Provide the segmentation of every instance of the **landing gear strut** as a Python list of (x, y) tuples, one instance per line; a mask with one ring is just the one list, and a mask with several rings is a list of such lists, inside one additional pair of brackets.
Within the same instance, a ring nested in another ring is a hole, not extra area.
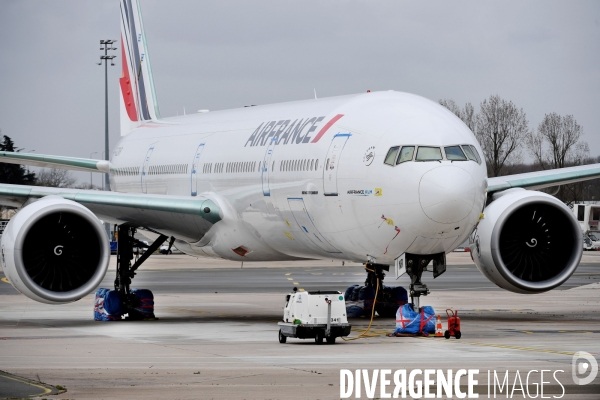
[(366, 262), (365, 265), (365, 269), (367, 272), (367, 277), (365, 281), (365, 286), (373, 288), (377, 292), (381, 294), (383, 293), (383, 282), (385, 275), (384, 270), (389, 272), (389, 267), (388, 265), (372, 263), (373, 262)]
[[(127, 225), (121, 225), (114, 228), (118, 235), (117, 244), (117, 263), (116, 278), (114, 284), (115, 290), (119, 291), (122, 300), (123, 308), (123, 314), (128, 313), (130, 318), (135, 317), (132, 313), (135, 306), (136, 298), (130, 293), (130, 286), (133, 278), (136, 274), (136, 271), (147, 258), (167, 240), (168, 236), (162, 235), (149, 246), (144, 243), (134, 238), (136, 231), (134, 227)], [(147, 248), (145, 252), (137, 259), (133, 265), (131, 263), (134, 257), (134, 245), (138, 248)]]
[(446, 264), (445, 253), (441, 253), (430, 255), (416, 255), (407, 253), (405, 256), (406, 258), (406, 270), (411, 280), (409, 291), (414, 310), (418, 311), (420, 307), (420, 296), (427, 296), (430, 292), (426, 285), (421, 280), (423, 272), (427, 270), (427, 266), (433, 259), (433, 277), (435, 278), (444, 273), (446, 269)]

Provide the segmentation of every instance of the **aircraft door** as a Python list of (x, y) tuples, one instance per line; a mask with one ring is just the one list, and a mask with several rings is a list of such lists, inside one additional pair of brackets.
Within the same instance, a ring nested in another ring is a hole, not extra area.
[(342, 151), (347, 141), (351, 135), (350, 133), (338, 133), (333, 138), (326, 156), (324, 164), (323, 186), (324, 196), (338, 196), (337, 183), (337, 172)]
[(141, 185), (142, 193), (147, 193), (147, 178), (149, 166), (149, 161), (154, 149), (154, 144), (153, 144), (148, 148), (147, 153), (142, 167), (141, 176)]
[(193, 158), (190, 178), (191, 190), (191, 196), (197, 196), (197, 178), (198, 172), (200, 165), (200, 158), (202, 153), (204, 149), (205, 144), (201, 142), (198, 146), (195, 152), (194, 158)]
[(273, 170), (272, 172), (273, 167), (272, 158), (275, 145), (278, 139), (274, 137), (270, 139), (270, 140), (266, 150), (262, 167), (262, 187), (264, 196), (270, 196), (270, 180), (274, 177), (272, 176)]

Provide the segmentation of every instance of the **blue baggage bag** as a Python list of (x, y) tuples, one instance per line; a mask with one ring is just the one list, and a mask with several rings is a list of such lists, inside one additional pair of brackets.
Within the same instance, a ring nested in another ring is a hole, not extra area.
[(122, 300), (119, 292), (118, 291), (105, 288), (99, 288), (96, 292), (94, 306), (94, 320), (99, 321), (112, 321), (121, 320), (122, 310)]
[(435, 328), (436, 318), (434, 309), (430, 306), (425, 306), (420, 308), (419, 312), (415, 312), (411, 304), (406, 304), (398, 309), (396, 320), (396, 328), (394, 332), (396, 334), (411, 334), (416, 335), (421, 334), (425, 336), (435, 333)]

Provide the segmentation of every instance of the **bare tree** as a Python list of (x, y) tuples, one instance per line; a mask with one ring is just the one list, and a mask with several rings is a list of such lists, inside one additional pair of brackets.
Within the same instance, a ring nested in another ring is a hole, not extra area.
[(523, 109), (519, 109), (510, 101), (503, 100), (497, 95), (493, 95), (481, 103), (480, 110), (475, 119), (475, 133), (483, 149), (489, 175), (498, 176), (505, 172), (508, 166), (521, 161), (521, 146), (529, 130), (526, 115)]
[(39, 186), (53, 187), (57, 187), (61, 188), (70, 187), (77, 181), (73, 178), (68, 170), (49, 168), (51, 169), (42, 169), (42, 171), (37, 174), (36, 184)]
[(537, 131), (529, 133), (526, 142), (527, 148), (541, 168), (563, 168), (567, 166), (578, 165), (583, 163), (585, 159), (589, 157), (589, 147), (587, 142), (580, 140), (583, 133), (583, 129), (576, 121), (572, 115), (561, 116), (556, 113), (545, 114), (544, 120), (539, 124)]
[(469, 128), (473, 132), (475, 132), (475, 114), (473, 105), (470, 103), (466, 103), (464, 108), (460, 108), (453, 100), (443, 99), (439, 100), (439, 104), (447, 108), (463, 121)]

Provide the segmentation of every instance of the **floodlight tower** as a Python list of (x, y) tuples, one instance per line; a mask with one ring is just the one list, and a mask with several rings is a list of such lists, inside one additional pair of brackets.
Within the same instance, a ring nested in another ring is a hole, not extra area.
[[(109, 159), (109, 140), (108, 117), (108, 96), (107, 73), (108, 61), (110, 60), (111, 67), (115, 65), (113, 60), (117, 55), (109, 55), (108, 52), (110, 50), (117, 50), (117, 47), (112, 47), (116, 40), (100, 40), (101, 47), (100, 50), (104, 50), (104, 55), (100, 56), (101, 61), (97, 64), (101, 66), (104, 62), (105, 70), (105, 151), (105, 155), (104, 159), (108, 161)], [(110, 182), (109, 175), (107, 172), (105, 175), (105, 189), (110, 191)]]

